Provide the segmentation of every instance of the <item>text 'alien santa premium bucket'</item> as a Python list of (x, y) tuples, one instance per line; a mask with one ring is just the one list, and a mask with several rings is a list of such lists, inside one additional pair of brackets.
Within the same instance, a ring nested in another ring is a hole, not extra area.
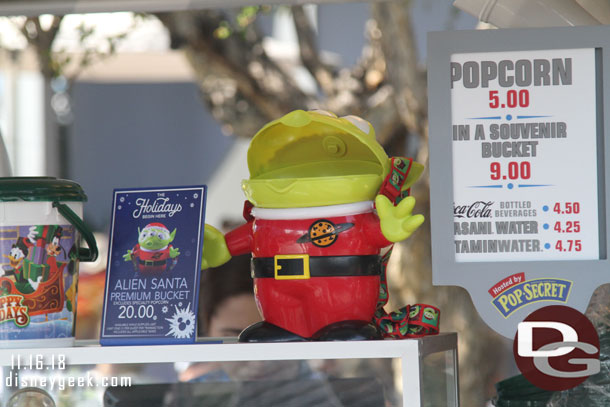
[[(76, 301), (79, 261), (94, 261), (98, 256), (97, 246), (93, 235), (82, 222), (83, 203), (87, 198), (80, 185), (75, 182), (48, 177), (14, 177), (0, 179), (0, 348), (43, 347), (60, 347), (73, 345), (76, 313)], [(89, 248), (79, 248), (81, 235), (85, 240)]]

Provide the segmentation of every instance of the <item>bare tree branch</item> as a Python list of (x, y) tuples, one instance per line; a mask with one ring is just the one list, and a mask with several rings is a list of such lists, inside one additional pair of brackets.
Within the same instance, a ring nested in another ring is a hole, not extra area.
[[(373, 15), (382, 33), (381, 40), (382, 47), (386, 60), (392, 62), (387, 64), (388, 81), (396, 87), (396, 102), (401, 116), (409, 131), (420, 136), (424, 143), (426, 138), (427, 106), (427, 90), (425, 73), (418, 68), (418, 57), (408, 2), (376, 2), (371, 5)], [(399, 40), (400, 46), (396, 46)]]
[(312, 75), (318, 87), (324, 91), (324, 96), (307, 95), (293, 82), (292, 72), (299, 61), (275, 61), (270, 59), (263, 48), (262, 36), (253, 26), (243, 35), (234, 34), (223, 40), (214, 35), (214, 30), (231, 22), (228, 14), (216, 11), (163, 14), (157, 16), (170, 31), (175, 45), (184, 48), (196, 73), (203, 97), (215, 118), (221, 122), (227, 132), (250, 137), (267, 122), (293, 109), (323, 108), (334, 112), (339, 115), (353, 114), (360, 115), (374, 125), (379, 141), (386, 146), (400, 140), (392, 150), (400, 150), (406, 134), (405, 127), (396, 106), (395, 88), (387, 80), (386, 64), (382, 50), (379, 32), (371, 23), (367, 29), (378, 33), (369, 35), (371, 42), (364, 51), (362, 60), (354, 68), (336, 70), (322, 62), (317, 48), (315, 34), (301, 7), (293, 7), (293, 16), (298, 34), (300, 59)]
[(230, 16), (225, 13), (209, 11), (163, 14), (156, 15), (170, 31), (174, 41), (185, 48), (190, 61), (197, 75), (204, 98), (215, 118), (226, 125), (227, 131), (241, 136), (250, 137), (266, 122), (297, 108), (310, 108), (315, 106), (315, 100), (304, 93), (285, 70), (277, 63), (268, 57), (263, 47), (262, 35), (255, 28), (249, 28), (241, 35), (235, 34), (223, 39), (216, 38), (215, 31), (222, 23), (230, 22)]
[(35, 49), (37, 56), (40, 69), (44, 77), (47, 79), (53, 78), (56, 73), (56, 67), (53, 62), (52, 53), (52, 45), (59, 31), (63, 16), (54, 16), (49, 28), (45, 30), (42, 28), (39, 17), (28, 17), (19, 29), (31, 46)]
[(333, 78), (334, 74), (332, 70), (321, 61), (317, 47), (315, 37), (315, 33), (305, 12), (302, 6), (298, 6), (292, 6), (291, 9), (297, 35), (301, 60), (310, 73), (317, 81), (322, 91), (327, 95), (331, 95), (334, 93)]

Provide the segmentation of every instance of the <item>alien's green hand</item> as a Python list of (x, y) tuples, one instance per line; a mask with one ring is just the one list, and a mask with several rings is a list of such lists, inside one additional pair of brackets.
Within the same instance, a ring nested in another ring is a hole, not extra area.
[(405, 197), (396, 207), (385, 195), (378, 195), (375, 200), (377, 212), (379, 217), (381, 230), (385, 238), (392, 242), (399, 242), (409, 237), (424, 221), (423, 214), (411, 215), (415, 204), (415, 199), (412, 197)]
[(178, 248), (170, 247), (169, 254), (172, 259), (180, 255), (180, 252)]
[(201, 268), (206, 269), (212, 267), (217, 267), (227, 262), (232, 257), (229, 251), (223, 233), (210, 225), (206, 224), (204, 230), (204, 238), (202, 258)]
[(132, 250), (128, 250), (126, 254), (124, 256), (123, 254), (124, 261), (131, 261), (132, 259), (132, 255), (133, 251)]

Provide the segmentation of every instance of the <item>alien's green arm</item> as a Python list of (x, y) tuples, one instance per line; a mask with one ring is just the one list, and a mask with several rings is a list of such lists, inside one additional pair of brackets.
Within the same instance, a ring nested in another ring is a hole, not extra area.
[(212, 267), (217, 267), (227, 262), (231, 257), (225, 238), (222, 232), (221, 232), (212, 226), (206, 224), (204, 228), (204, 238), (203, 247), (201, 268), (206, 269)]
[(398, 242), (407, 239), (424, 221), (423, 215), (418, 214), (413, 216), (412, 211), (415, 204), (415, 198), (410, 196), (405, 198), (396, 207), (385, 195), (378, 195), (375, 200), (376, 207), (380, 222), (381, 231), (385, 238), (391, 242)]
[(179, 256), (180, 254), (180, 252), (178, 248), (170, 247), (169, 251), (170, 257), (172, 259)]
[(126, 254), (124, 256), (123, 254), (124, 261), (131, 261), (132, 259), (133, 250), (128, 250)]

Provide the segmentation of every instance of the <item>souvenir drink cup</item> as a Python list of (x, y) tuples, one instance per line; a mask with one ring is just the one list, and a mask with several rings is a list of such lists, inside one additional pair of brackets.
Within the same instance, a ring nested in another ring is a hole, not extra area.
[[(0, 348), (47, 347), (60, 347), (73, 345), (76, 311), (76, 299), (79, 261), (94, 261), (98, 254), (95, 239), (82, 221), (83, 203), (87, 199), (81, 187), (75, 182), (47, 177), (0, 178)], [(88, 248), (79, 248), (80, 236), (85, 239)]]

